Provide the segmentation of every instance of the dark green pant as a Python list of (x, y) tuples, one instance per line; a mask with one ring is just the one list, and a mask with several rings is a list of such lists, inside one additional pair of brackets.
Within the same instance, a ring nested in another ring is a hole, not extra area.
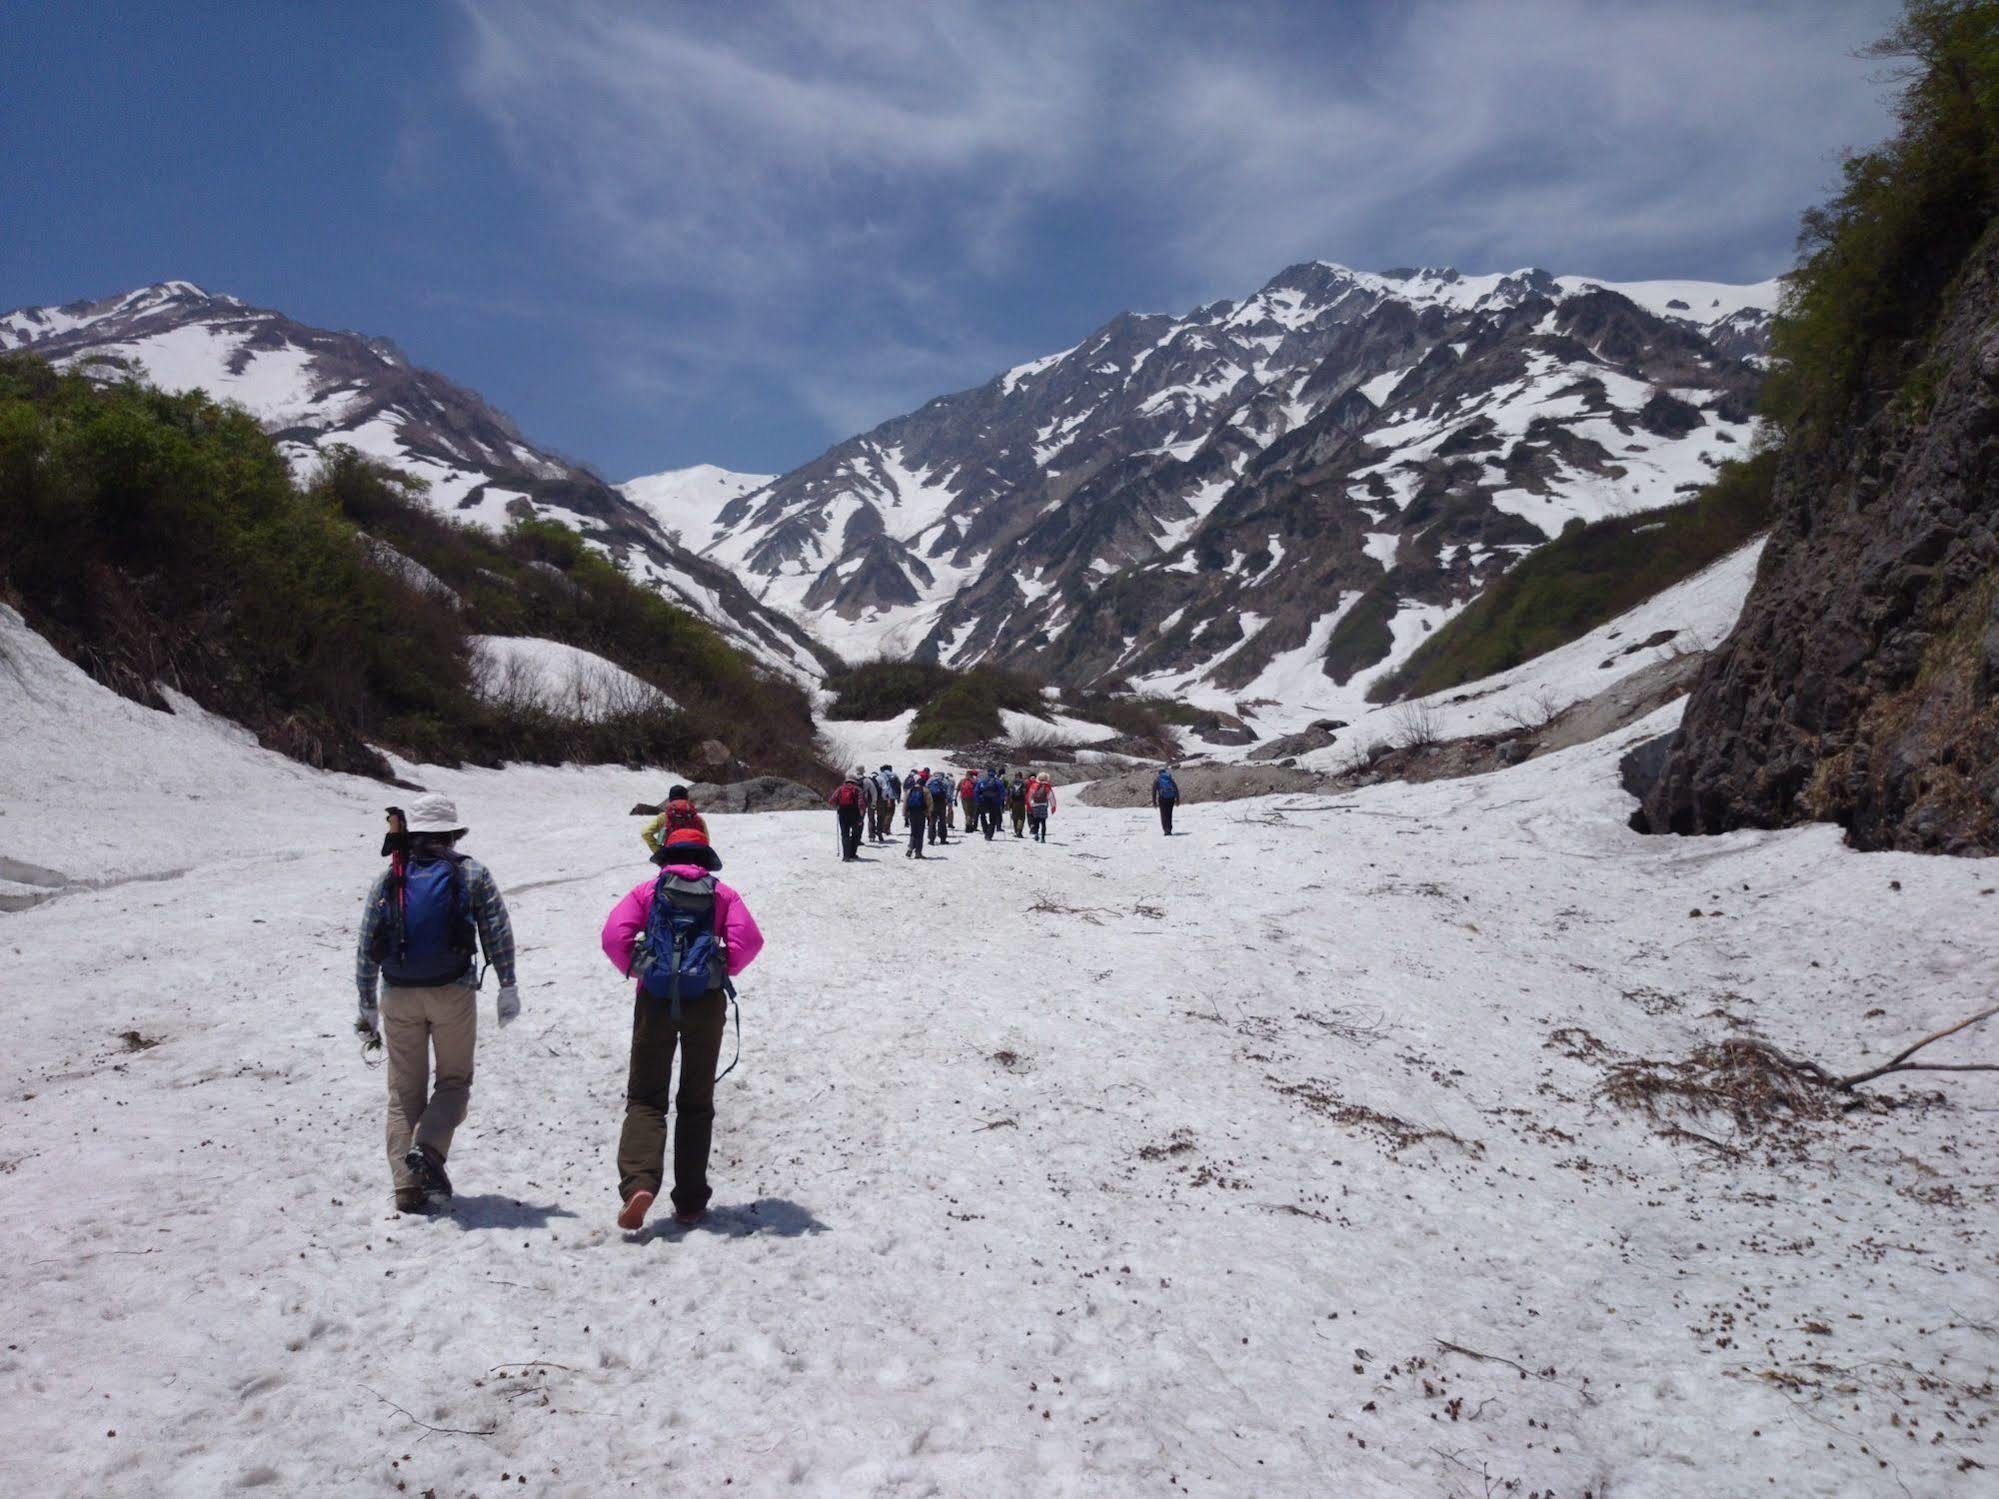
[(711, 1194), (706, 1175), (713, 1127), (715, 1074), (726, 1023), (727, 1001), (722, 990), (712, 990), (696, 999), (683, 1002), (680, 1021), (672, 1020), (670, 1001), (639, 995), (636, 1001), (625, 1117), (618, 1149), (621, 1200), (638, 1190), (660, 1191), (668, 1126), (666, 1120), (676, 1048), (681, 1050), (681, 1084), (674, 1101), (674, 1186), (670, 1197), (677, 1209), (705, 1208)]

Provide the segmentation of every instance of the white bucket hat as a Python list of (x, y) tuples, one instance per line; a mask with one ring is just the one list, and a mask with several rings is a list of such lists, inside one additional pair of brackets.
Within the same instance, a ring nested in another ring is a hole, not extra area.
[(459, 821), (455, 805), (449, 798), (439, 795), (425, 795), (413, 802), (407, 816), (407, 831), (413, 834), (462, 834), (467, 830)]

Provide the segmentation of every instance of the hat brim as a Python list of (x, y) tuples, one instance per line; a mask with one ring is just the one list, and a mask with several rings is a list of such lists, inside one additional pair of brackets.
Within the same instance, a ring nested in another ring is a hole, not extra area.
[(722, 867), (721, 856), (709, 845), (681, 845), (677, 847), (663, 847), (651, 857), (653, 863), (662, 868), (676, 864), (687, 864), (718, 872)]
[(461, 826), (416, 822), (408, 822), (405, 830), (412, 835), (462, 835), (468, 831), (467, 827)]

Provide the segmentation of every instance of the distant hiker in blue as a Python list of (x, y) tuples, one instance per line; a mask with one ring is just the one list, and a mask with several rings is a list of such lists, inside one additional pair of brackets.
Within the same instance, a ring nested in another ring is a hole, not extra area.
[[(504, 901), (489, 870), (455, 850), (464, 833), (451, 800), (428, 794), (414, 801), (404, 825), (406, 836), (392, 837), (392, 865), (372, 885), (364, 909), (354, 972), (360, 999), (356, 1028), (384, 1046), (388, 1089), (387, 1148), (398, 1212), (421, 1212), (430, 1193), (449, 1198), (453, 1189), (444, 1167), (455, 1130), (466, 1117), (474, 1069), (478, 948), (501, 979), (495, 1017), (502, 1028), (520, 1014), (512, 930)], [(435, 1089), (429, 1075), (435, 1051)]]
[(924, 840), (930, 824), (933, 801), (932, 795), (924, 778), (914, 770), (905, 782), (904, 810), (909, 840), (906, 857), (923, 858)]
[(1152, 788), (1152, 802), (1159, 810), (1162, 829), (1166, 836), (1172, 836), (1173, 812), (1181, 793), (1170, 770), (1163, 767), (1158, 773)]
[(989, 842), (999, 830), (1006, 802), (1006, 783), (996, 769), (989, 768), (978, 781), (976, 794), (983, 837)]

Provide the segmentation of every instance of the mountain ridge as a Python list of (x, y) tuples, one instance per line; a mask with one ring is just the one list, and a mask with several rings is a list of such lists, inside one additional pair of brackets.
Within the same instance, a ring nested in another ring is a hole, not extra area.
[(0, 351), (33, 353), (59, 366), (108, 375), (137, 368), (166, 389), (196, 388), (249, 409), (302, 478), (337, 444), (425, 480), (428, 505), (496, 532), (518, 518), (542, 516), (569, 524), (630, 572), (712, 624), (755, 659), (796, 679), (814, 677), (836, 663), (795, 620), (761, 606), (724, 567), (697, 557), (672, 539), (650, 515), (587, 467), (532, 444), (513, 420), (468, 387), (414, 363), (391, 338), (318, 327), (177, 278), (94, 300), (16, 309), (0, 316)]
[(1246, 689), (1279, 658), (1312, 653), (1336, 698), (1360, 675), (1387, 669), (1507, 565), (1572, 521), (1657, 507), (1682, 497), (1755, 440), (1752, 405), (1780, 283), (1614, 282), (1528, 269), (1474, 276), (1439, 267), (1370, 272), (1310, 260), (1284, 269), (1248, 297), (1211, 302), (1184, 315), (1120, 312), (1072, 347), (1024, 362), (882, 423), (724, 505), (706, 542), (687, 538), (850, 659), (883, 651), (967, 665), (983, 660), (1033, 668), (1075, 687), (1125, 681), (1218, 701)]

